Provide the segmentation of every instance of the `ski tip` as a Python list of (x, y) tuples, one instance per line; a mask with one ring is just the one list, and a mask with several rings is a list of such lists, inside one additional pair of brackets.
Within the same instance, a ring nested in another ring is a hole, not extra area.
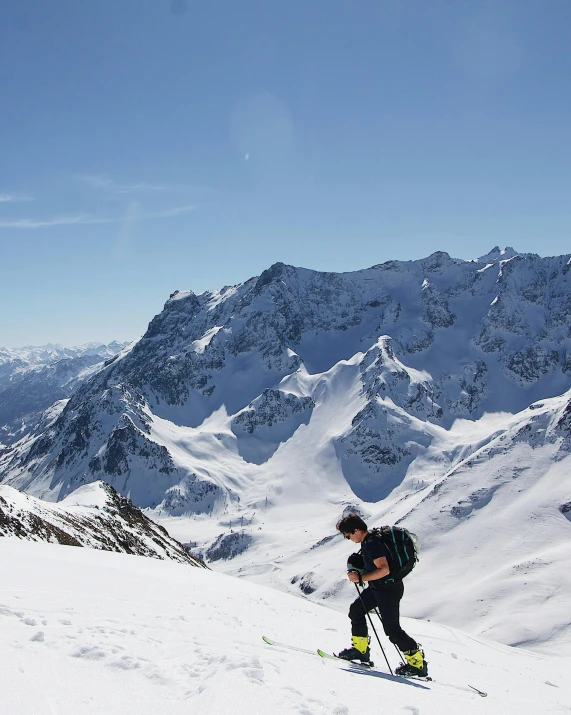
[(337, 656), (334, 654), (328, 653), (324, 651), (321, 649), (317, 649), (317, 653), (320, 657), (328, 659), (337, 659)]
[(262, 640), (268, 644), (273, 646), (274, 642), (265, 636), (262, 636)]

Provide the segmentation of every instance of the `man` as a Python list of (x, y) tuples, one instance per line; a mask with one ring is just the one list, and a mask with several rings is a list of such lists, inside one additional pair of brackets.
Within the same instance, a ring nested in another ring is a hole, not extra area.
[(401, 628), (399, 609), (404, 590), (402, 579), (396, 579), (391, 576), (390, 553), (381, 540), (369, 531), (367, 525), (359, 515), (353, 513), (339, 520), (337, 527), (344, 537), (356, 544), (360, 544), (364, 567), (364, 571), (361, 575), (357, 570), (349, 570), (348, 575), (349, 580), (354, 583), (367, 582), (368, 586), (352, 604), (349, 611), (352, 631), (352, 647), (341, 651), (337, 657), (364, 662), (370, 661), (370, 650), (366, 614), (376, 607), (380, 614), (385, 634), (399, 648), (407, 662), (396, 669), (397, 674), (407, 676), (428, 676), (427, 663), (417, 642)]

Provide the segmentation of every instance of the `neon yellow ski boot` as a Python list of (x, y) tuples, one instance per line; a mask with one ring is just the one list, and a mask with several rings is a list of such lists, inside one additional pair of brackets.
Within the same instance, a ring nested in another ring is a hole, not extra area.
[(428, 677), (427, 661), (425, 660), (424, 653), (419, 647), (417, 650), (411, 651), (405, 651), (403, 654), (407, 662), (400, 665), (395, 671), (397, 675), (408, 677)]
[(336, 657), (352, 661), (357, 660), (363, 663), (370, 663), (370, 650), (369, 646), (370, 642), (370, 637), (366, 636), (352, 636), (352, 647), (344, 650), (339, 653)]

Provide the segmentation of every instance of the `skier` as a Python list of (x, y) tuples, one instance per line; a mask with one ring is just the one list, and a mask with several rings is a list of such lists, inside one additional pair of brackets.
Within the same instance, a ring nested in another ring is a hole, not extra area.
[[(368, 586), (351, 605), (349, 611), (352, 633), (352, 647), (339, 652), (338, 657), (349, 660), (370, 661), (370, 638), (368, 634), (366, 615), (371, 610), (377, 608), (380, 614), (385, 634), (402, 652), (406, 661), (395, 670), (397, 674), (405, 676), (417, 676), (424, 677), (428, 675), (427, 662), (418, 643), (401, 628), (399, 617), (399, 609), (404, 590), (402, 579), (392, 579), (389, 561), (390, 553), (381, 541), (368, 529), (367, 525), (359, 515), (352, 513), (339, 520), (336, 527), (344, 537), (356, 544), (360, 544), (364, 570), (361, 575), (358, 570), (350, 569), (347, 575), (352, 583), (367, 582)], [(352, 558), (358, 557), (357, 553)]]

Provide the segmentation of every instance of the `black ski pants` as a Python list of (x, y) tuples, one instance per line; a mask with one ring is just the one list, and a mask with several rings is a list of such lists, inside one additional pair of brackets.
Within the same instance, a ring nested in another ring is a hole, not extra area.
[(351, 619), (352, 635), (357, 636), (368, 636), (368, 631), (366, 614), (377, 607), (380, 614), (384, 631), (388, 638), (402, 651), (417, 650), (418, 646), (415, 640), (404, 631), (400, 625), (400, 604), (404, 591), (404, 585), (401, 581), (390, 584), (386, 584), (377, 590), (369, 587), (360, 592), (360, 596), (351, 605), (349, 611), (349, 618)]

